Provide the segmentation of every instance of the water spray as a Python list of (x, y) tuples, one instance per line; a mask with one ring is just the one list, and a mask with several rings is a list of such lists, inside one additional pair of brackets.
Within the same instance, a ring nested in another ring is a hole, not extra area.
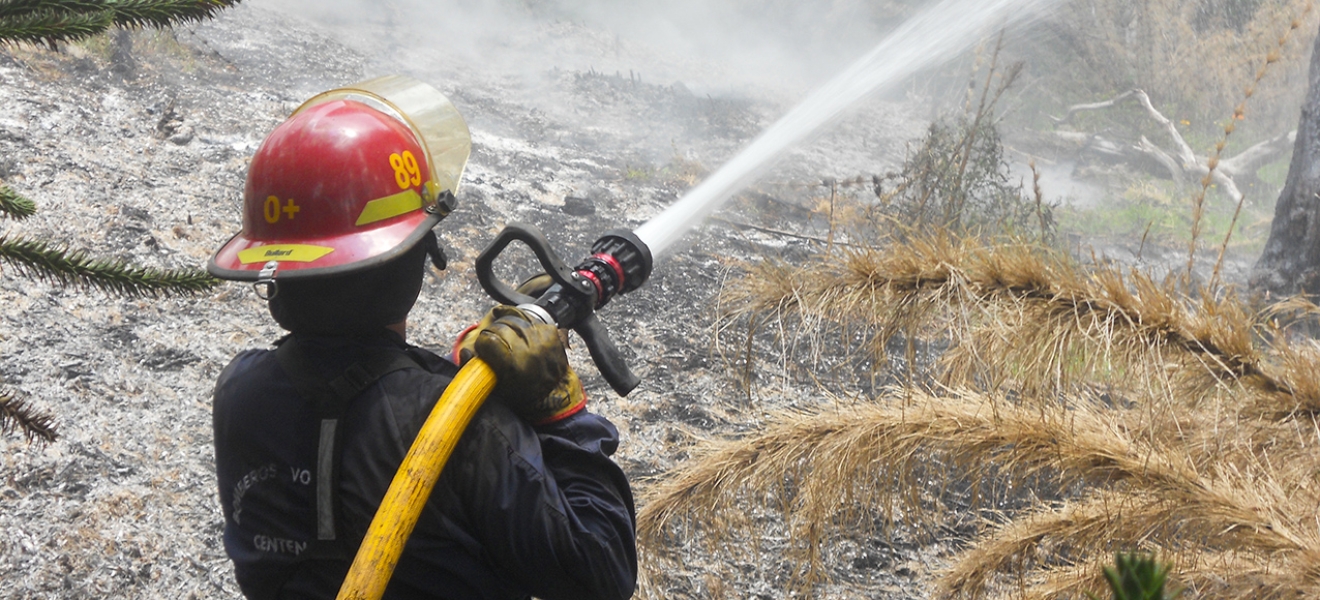
[[(845, 109), (883, 86), (890, 85), (969, 49), (986, 27), (1007, 25), (1029, 19), (1058, 0), (945, 0), (902, 25), (877, 47), (813, 93), (754, 140), (735, 157), (673, 205), (632, 232), (612, 232), (595, 241), (587, 258), (570, 267), (556, 255), (536, 227), (511, 223), (478, 258), (475, 269), (484, 289), (499, 302), (517, 305), (546, 322), (577, 331), (586, 342), (597, 367), (616, 392), (624, 396), (638, 384), (594, 314), (615, 296), (638, 289), (650, 275), (653, 258), (669, 251), (680, 238), (735, 194), (770, 169), (779, 158), (839, 116)], [(466, 363), (433, 408), (389, 488), (339, 592), (338, 599), (379, 600), (440, 471), (473, 415), (496, 385), (494, 372), (476, 357)], [(528, 245), (555, 283), (538, 298), (522, 295), (494, 275), (494, 261), (514, 240)]]
[[(638, 384), (593, 313), (615, 295), (635, 290), (650, 276), (653, 258), (666, 252), (688, 231), (700, 224), (704, 218), (771, 168), (787, 152), (830, 123), (855, 103), (878, 90), (968, 50), (987, 26), (1011, 24), (1034, 17), (1055, 0), (947, 0), (903, 24), (876, 47), (808, 97), (752, 141), (740, 153), (676, 202), (633, 232), (612, 232), (594, 243), (590, 257), (571, 270), (549, 247), (543, 235), (533, 226), (511, 223), (476, 260), (477, 277), (486, 291), (499, 302), (516, 305), (563, 329), (574, 329), (583, 337), (599, 370), (617, 393), (624, 396)], [(492, 262), (515, 239), (529, 245), (556, 284), (539, 299), (521, 295), (495, 277)]]
[(686, 233), (735, 194), (749, 185), (771, 168), (778, 159), (838, 117), (849, 107), (880, 89), (900, 82), (921, 70), (937, 65), (970, 49), (990, 26), (1004, 27), (1036, 18), (1058, 0), (946, 0), (904, 23), (872, 50), (811, 94), (763, 132), (732, 159), (675, 203), (637, 229), (636, 234), (657, 256), (665, 253)]

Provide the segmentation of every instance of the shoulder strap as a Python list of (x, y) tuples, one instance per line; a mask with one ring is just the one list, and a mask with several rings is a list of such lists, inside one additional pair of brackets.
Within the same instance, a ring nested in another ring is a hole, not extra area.
[(348, 367), (338, 376), (328, 379), (299, 346), (294, 336), (289, 336), (278, 345), (276, 356), (282, 368), (289, 377), (300, 395), (313, 402), (320, 421), (316, 466), (316, 517), (317, 529), (316, 542), (336, 544), (336, 515), (338, 511), (337, 485), (339, 479), (338, 458), (340, 450), (339, 422), (343, 417), (351, 400), (382, 377), (395, 371), (422, 367), (402, 349), (378, 348), (364, 348), (364, 358)]

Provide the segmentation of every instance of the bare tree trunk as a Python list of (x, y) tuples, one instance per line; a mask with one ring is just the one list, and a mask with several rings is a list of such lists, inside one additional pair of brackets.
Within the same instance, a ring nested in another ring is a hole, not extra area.
[(1273, 294), (1320, 294), (1320, 185), (1320, 37), (1317, 37), (1310, 63), (1308, 92), (1303, 104), (1292, 158), (1285, 185), (1277, 203), (1269, 237), (1262, 255), (1252, 270), (1250, 287)]

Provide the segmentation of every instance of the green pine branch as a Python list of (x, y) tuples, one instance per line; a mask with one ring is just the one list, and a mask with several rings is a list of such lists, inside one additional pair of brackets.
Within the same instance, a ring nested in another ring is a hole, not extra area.
[(0, 19), (26, 14), (40, 12), (63, 13), (74, 13), (97, 12), (106, 9), (105, 0), (0, 0)]
[(115, 14), (113, 10), (104, 10), (84, 12), (66, 12), (43, 9), (12, 16), (0, 17), (0, 42), (21, 42), (50, 44), (63, 41), (74, 41), (86, 38), (106, 30), (113, 22)]
[(121, 26), (164, 28), (183, 23), (196, 22), (211, 18), (219, 11), (236, 4), (241, 0), (109, 0), (105, 4), (114, 10), (114, 23)]
[(201, 21), (212, 17), (219, 11), (237, 4), (240, 0), (0, 0), (0, 42), (24, 42), (52, 44), (63, 41), (76, 41), (102, 32), (110, 26), (166, 28), (178, 24)]
[(23, 219), (32, 216), (36, 211), (36, 207), (35, 203), (19, 194), (6, 185), (0, 184), (0, 213), (16, 219)]
[(18, 397), (10, 390), (0, 390), (0, 431), (8, 433), (16, 429), (20, 430), (31, 441), (39, 439), (48, 442), (52, 442), (58, 437), (53, 422), (53, 418), (49, 415), (37, 412), (23, 399)]
[(158, 297), (196, 294), (213, 288), (220, 282), (203, 271), (193, 269), (163, 270), (134, 266), (118, 261), (94, 258), (80, 250), (72, 250), (42, 241), (4, 235), (0, 237), (0, 262), (11, 264), (28, 276), (62, 285), (73, 285), (96, 288), (111, 294), (130, 298), (146, 296)]

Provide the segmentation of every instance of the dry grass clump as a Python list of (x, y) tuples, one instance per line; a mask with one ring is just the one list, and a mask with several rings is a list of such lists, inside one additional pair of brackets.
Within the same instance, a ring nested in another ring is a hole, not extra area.
[[(683, 562), (672, 546), (699, 542), (722, 563), (756, 564), (751, 556), (774, 550), (790, 565), (786, 576), (804, 592), (833, 570), (825, 558), (831, 539), (907, 535), (946, 545), (950, 562), (934, 584), (938, 597), (1045, 597), (1105, 589), (1099, 566), (1118, 550), (1143, 549), (1175, 563), (1174, 578), (1203, 598), (1285, 598), (1320, 594), (1320, 424), (1320, 345), (1291, 339), (1279, 315), (1307, 312), (1300, 304), (1254, 311), (1229, 290), (1188, 292), (1175, 283), (1107, 266), (1085, 268), (1041, 246), (935, 236), (882, 248), (842, 249), (801, 267), (765, 263), (728, 291), (726, 329), (755, 325), (782, 332), (777, 341), (783, 353), (857, 353), (884, 371), (895, 336), (946, 340), (947, 346), (924, 375), (910, 372), (870, 402), (773, 416), (765, 427), (743, 438), (711, 442), (695, 459), (648, 490), (638, 521), (657, 590), (667, 568)], [(753, 543), (759, 530), (776, 532), (779, 548)]]
[[(1097, 384), (1097, 379), (1128, 378), (1139, 375), (1165, 379), (1172, 360), (1179, 365), (1189, 392), (1212, 390), (1202, 379), (1247, 385), (1262, 392), (1292, 395), (1293, 388), (1265, 364), (1256, 340), (1266, 323), (1233, 295), (1202, 293), (1193, 301), (1171, 280), (1160, 282), (1143, 273), (1105, 266), (1084, 270), (1057, 252), (1032, 244), (934, 236), (879, 248), (846, 248), (801, 267), (766, 261), (726, 290), (726, 328), (766, 321), (791, 321), (798, 338), (780, 341), (782, 346), (805, 345), (814, 353), (830, 346), (828, 336), (867, 331), (873, 359), (882, 365), (887, 359), (888, 342), (897, 335), (948, 335), (955, 341), (942, 361), (938, 381), (945, 385), (981, 384), (996, 389), (1011, 382), (1017, 391), (1035, 397)], [(1295, 375), (1315, 358), (1298, 350), (1280, 356)]]
[[(1060, 572), (1103, 562), (1116, 547), (1137, 546), (1155, 549), (1181, 563), (1206, 553), (1237, 553), (1233, 573), (1206, 568), (1205, 582), (1183, 580), (1208, 597), (1229, 597), (1212, 585), (1214, 577), (1244, 573), (1243, 560), (1260, 559), (1256, 573), (1284, 572), (1278, 588), (1320, 591), (1319, 544), (1314, 525), (1318, 498), (1311, 486), (1289, 484), (1264, 463), (1249, 469), (1203, 464), (1183, 449), (1126, 427), (1124, 416), (1091, 399), (1045, 411), (1011, 403), (1002, 398), (962, 391), (947, 395), (900, 393), (866, 405), (812, 415), (783, 414), (754, 436), (711, 445), (697, 461), (650, 490), (637, 522), (647, 549), (661, 548), (675, 532), (718, 539), (731, 530), (761, 527), (762, 519), (747, 506), (761, 501), (780, 511), (791, 541), (790, 557), (805, 567), (797, 575), (808, 583), (824, 571), (819, 550), (827, 538), (868, 526), (867, 514), (881, 514), (886, 526), (917, 525), (928, 531), (956, 518), (958, 509), (996, 514), (1010, 492), (991, 489), (1002, 480), (1031, 481), (1070, 498), (1006, 515), (954, 556), (936, 585), (942, 596), (982, 597), (1004, 576), (1021, 577), (1027, 587), (1056, 586)], [(956, 487), (970, 486), (966, 507), (944, 499), (939, 486)], [(1075, 579), (1074, 588), (1101, 590), (1098, 571)], [(737, 555), (739, 548), (712, 543), (721, 552)], [(720, 515), (712, 528), (710, 514)]]

